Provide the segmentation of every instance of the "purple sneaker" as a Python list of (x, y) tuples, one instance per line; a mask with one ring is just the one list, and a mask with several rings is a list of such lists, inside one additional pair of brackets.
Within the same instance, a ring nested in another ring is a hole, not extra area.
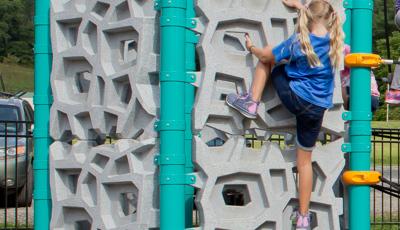
[(297, 210), (294, 214), (293, 212), (293, 220), (295, 221), (294, 223), (296, 226), (295, 230), (311, 230), (311, 217), (310, 213), (307, 214), (303, 216)]
[(250, 119), (256, 119), (257, 115), (257, 110), (259, 103), (252, 100), (250, 94), (239, 95), (235, 94), (229, 94), (226, 99), (227, 104), (241, 113), (241, 114)]
[(400, 103), (400, 90), (391, 90), (387, 92), (385, 96), (386, 96), (385, 98), (385, 102), (389, 104), (394, 104), (399, 105)]

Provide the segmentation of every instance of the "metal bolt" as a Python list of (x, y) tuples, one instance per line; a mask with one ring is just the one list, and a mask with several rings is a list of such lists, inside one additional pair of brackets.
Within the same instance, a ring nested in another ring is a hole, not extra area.
[(170, 19), (166, 19), (167, 22), (170, 22)]
[(191, 181), (194, 181), (194, 177), (191, 177)]
[(166, 123), (166, 126), (169, 127), (171, 125), (168, 123)]
[(167, 177), (166, 180), (169, 181), (170, 179), (171, 178)]
[(169, 157), (164, 158), (168, 161), (170, 160)]
[(196, 22), (193, 20), (191, 21), (192, 25), (195, 25)]
[(168, 3), (170, 4), (173, 3), (169, 0)]

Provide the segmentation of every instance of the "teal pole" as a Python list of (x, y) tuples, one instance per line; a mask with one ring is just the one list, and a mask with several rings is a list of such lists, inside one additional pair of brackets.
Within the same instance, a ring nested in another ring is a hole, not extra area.
[[(194, 92), (195, 88), (190, 82), (186, 82), (185, 87), (185, 119), (186, 123), (185, 136), (185, 154), (186, 158), (185, 169), (185, 173), (189, 174), (193, 172), (192, 151), (192, 139), (193, 141), (192, 125), (191, 121), (192, 117), (192, 111), (194, 100)], [(194, 31), (187, 29), (186, 32), (186, 41), (185, 45), (186, 57), (186, 70), (189, 74), (196, 70), (195, 56), (195, 52), (197, 41), (197, 37)], [(193, 225), (193, 204), (194, 188), (188, 184), (185, 188), (185, 227), (190, 229)], [(194, 18), (195, 14), (193, 0), (187, 0), (187, 4), (186, 15), (187, 18)], [(196, 75), (192, 75), (194, 79)]]
[(34, 126), (34, 177), (34, 225), (35, 229), (45, 230), (49, 229), (51, 214), (51, 196), (49, 178), (49, 146), (52, 141), (49, 135), (49, 121), (50, 107), (52, 103), (52, 99), (50, 83), (50, 76), (52, 61), (52, 55), (50, 38), (49, 15), (50, 4), (49, 0), (35, 0), (35, 16), (34, 20), (35, 26), (35, 40), (34, 53), (35, 57), (34, 100), (35, 107)]
[(343, 3), (344, 8), (345, 10), (346, 20), (344, 23), (343, 28), (345, 35), (345, 44), (351, 45), (351, 30), (352, 12), (352, 0), (345, 0)]
[[(352, 68), (351, 74), (350, 107), (351, 118), (350, 125), (350, 145), (344, 147), (349, 149), (350, 159), (349, 166), (352, 171), (370, 171), (371, 133), (371, 93), (370, 68)], [(351, 39), (351, 47), (352, 53), (372, 53), (372, 27), (373, 5), (373, 0), (352, 0)], [(350, 230), (370, 230), (370, 186), (349, 186)]]
[(159, 165), (160, 201), (160, 228), (163, 230), (181, 230), (185, 228), (185, 186), (186, 182), (185, 165), (185, 83), (186, 79), (185, 58), (186, 12), (186, 1), (180, 0), (162, 0), (155, 3), (156, 9), (161, 9), (160, 24), (160, 103), (160, 121), (155, 124), (155, 128), (159, 131), (160, 139), (160, 155), (157, 161)]

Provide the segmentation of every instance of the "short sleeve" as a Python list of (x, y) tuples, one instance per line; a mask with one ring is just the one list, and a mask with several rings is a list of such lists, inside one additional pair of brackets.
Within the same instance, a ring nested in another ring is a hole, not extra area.
[(272, 51), (275, 58), (275, 63), (278, 63), (285, 59), (289, 59), (291, 55), (291, 48), (292, 46), (296, 35), (292, 35), (292, 36), (275, 47), (274, 47)]

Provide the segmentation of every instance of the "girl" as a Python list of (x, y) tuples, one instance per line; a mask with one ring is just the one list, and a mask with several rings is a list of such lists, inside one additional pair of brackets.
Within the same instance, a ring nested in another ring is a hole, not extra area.
[[(250, 92), (243, 95), (230, 94), (227, 98), (227, 104), (237, 110), (245, 116), (252, 119), (257, 118), (257, 109), (266, 83), (273, 67), (271, 75), (273, 85), (286, 108), (296, 116), (297, 124), (297, 167), (299, 174), (299, 210), (296, 214), (296, 230), (310, 229), (310, 219), (309, 206), (312, 189), (312, 177), (311, 153), (315, 145), (321, 126), (325, 110), (333, 106), (332, 101), (334, 86), (334, 73), (342, 61), (343, 47), (343, 34), (341, 21), (339, 16), (328, 2), (324, 0), (312, 0), (306, 7), (301, 4), (299, 0), (282, 0), (287, 6), (297, 8), (300, 12), (295, 34), (274, 48), (270, 45), (260, 49), (253, 45), (250, 39), (246, 34), (246, 48), (259, 59)], [(284, 60), (288, 61), (286, 65), (274, 65)]]

